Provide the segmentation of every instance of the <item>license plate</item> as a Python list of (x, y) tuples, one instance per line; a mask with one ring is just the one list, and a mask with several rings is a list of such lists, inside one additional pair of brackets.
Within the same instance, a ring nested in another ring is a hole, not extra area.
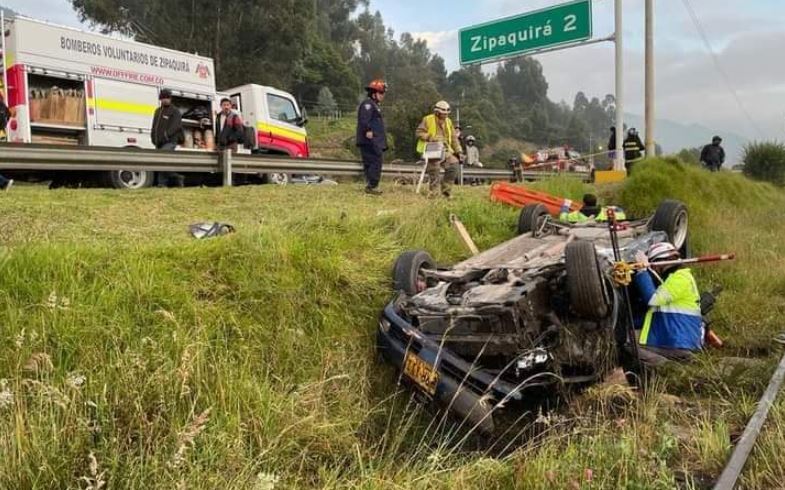
[(403, 369), (403, 373), (410, 378), (421, 388), (427, 393), (431, 395), (435, 394), (436, 388), (439, 378), (438, 372), (429, 364), (412, 352), (407, 352), (404, 363)]

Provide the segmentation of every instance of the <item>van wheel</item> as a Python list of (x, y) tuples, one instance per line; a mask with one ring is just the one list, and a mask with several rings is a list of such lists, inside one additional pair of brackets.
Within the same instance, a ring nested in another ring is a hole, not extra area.
[(397, 259), (393, 268), (393, 273), (394, 289), (397, 291), (403, 291), (409, 295), (414, 295), (420, 293), (428, 287), (427, 280), (422, 274), (422, 269), (435, 269), (435, 262), (431, 256), (427, 252), (420, 250), (414, 250), (402, 253)]
[(119, 170), (106, 172), (105, 177), (106, 185), (116, 189), (139, 189), (149, 187), (153, 185), (155, 177), (155, 173), (151, 171), (141, 171)]
[(578, 316), (589, 319), (597, 320), (605, 318), (609, 313), (608, 299), (603, 283), (603, 279), (594, 245), (590, 242), (580, 240), (568, 244), (565, 250), (565, 262), (569, 296), (572, 309)]

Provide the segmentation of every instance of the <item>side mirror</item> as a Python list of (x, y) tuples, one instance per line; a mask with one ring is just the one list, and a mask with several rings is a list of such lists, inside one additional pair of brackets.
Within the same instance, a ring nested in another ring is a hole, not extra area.
[(299, 127), (303, 127), (308, 123), (308, 119), (304, 117), (300, 116), (298, 116), (295, 120), (295, 125), (297, 125)]

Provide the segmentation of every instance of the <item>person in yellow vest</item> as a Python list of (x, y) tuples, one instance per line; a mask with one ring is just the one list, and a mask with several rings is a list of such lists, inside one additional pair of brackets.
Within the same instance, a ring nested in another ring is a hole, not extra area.
[(616, 214), (616, 219), (622, 221), (627, 219), (626, 214), (623, 209), (617, 206), (598, 206), (597, 201), (597, 197), (593, 194), (585, 194), (583, 197), (583, 203), (582, 208), (578, 211), (570, 212), (571, 201), (565, 200), (560, 210), (559, 220), (566, 223), (582, 223), (593, 219), (598, 222), (604, 222), (608, 220), (608, 209), (613, 208)]
[[(445, 158), (441, 161), (428, 161), (426, 171), (429, 176), (429, 184), (431, 195), (435, 195), (439, 188), (444, 197), (449, 198), (452, 186), (459, 172), (459, 164), (462, 157), (462, 150), (455, 127), (449, 117), (451, 110), (449, 104), (445, 101), (440, 101), (435, 104), (433, 114), (425, 116), (416, 130), (417, 146), (417, 153), (423, 154), (427, 142), (443, 142), (445, 147)], [(442, 179), (440, 173), (442, 167), (446, 170)]]

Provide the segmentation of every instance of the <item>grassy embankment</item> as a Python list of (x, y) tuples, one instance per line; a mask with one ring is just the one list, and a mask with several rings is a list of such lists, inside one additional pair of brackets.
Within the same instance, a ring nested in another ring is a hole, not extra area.
[[(458, 213), (482, 249), (514, 235), (515, 211), (489, 202), (483, 189), (465, 189), (450, 203), (413, 197), (410, 188), (391, 188), (380, 200), (364, 196), (356, 186), (162, 190), (130, 192), (20, 188), (0, 198), (2, 259), (0, 291), (0, 488), (86, 488), (104, 480), (110, 488), (559, 488), (673, 488), (679, 480), (698, 487), (703, 478), (716, 476), (729, 452), (731, 435), (739, 430), (765, 385), (772, 365), (769, 340), (785, 311), (785, 261), (784, 192), (765, 185), (753, 184), (736, 175), (716, 175), (662, 164), (646, 166), (623, 187), (606, 187), (599, 191), (638, 212), (649, 212), (663, 196), (686, 200), (692, 212), (693, 247), (697, 251), (737, 251), (738, 262), (700, 270), (701, 283), (727, 286), (716, 312), (717, 328), (730, 344), (726, 352), (707, 355), (696, 366), (664, 375), (657, 390), (641, 398), (617, 387), (592, 389), (568, 409), (544, 419), (545, 436), (501, 459), (486, 453), (456, 449), (450, 434), (428, 431), (429, 415), (418, 410), (407, 392), (398, 391), (392, 370), (376, 363), (373, 348), (376, 317), (389, 296), (389, 267), (402, 249), (427, 248), (444, 264), (467, 255), (448, 223), (449, 213)], [(785, 465), (779, 451), (785, 440), (785, 402), (779, 402), (745, 477), (746, 488), (772, 488), (785, 481)], [(202, 220), (222, 220), (236, 225), (238, 234), (197, 242), (186, 234), (186, 224)], [(762, 367), (729, 369), (719, 356), (750, 354), (768, 360)], [(586, 185), (557, 180), (541, 187), (579, 199)]]

